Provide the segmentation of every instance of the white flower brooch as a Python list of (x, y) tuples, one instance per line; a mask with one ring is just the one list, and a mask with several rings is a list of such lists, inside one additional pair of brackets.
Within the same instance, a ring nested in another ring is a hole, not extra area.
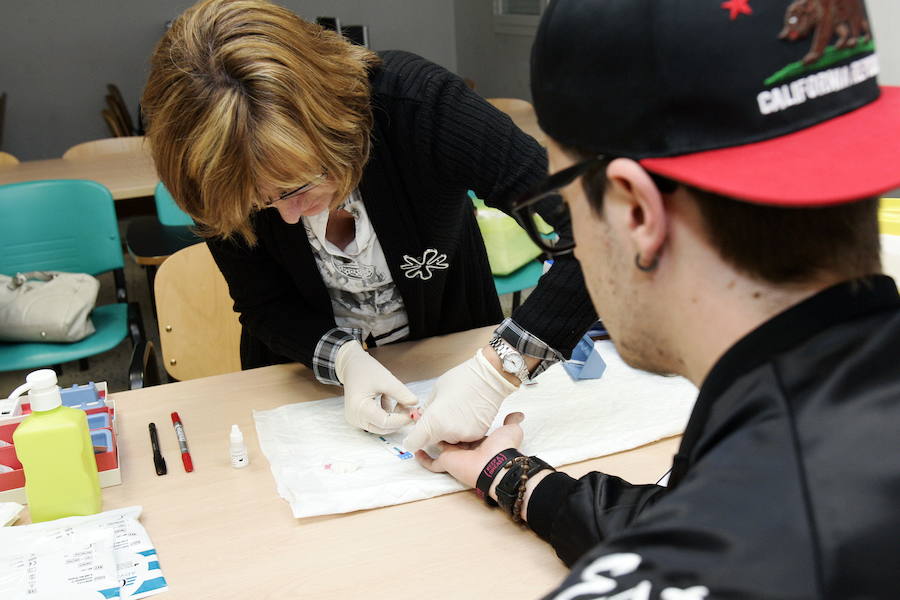
[(425, 251), (420, 259), (406, 255), (403, 256), (405, 262), (399, 267), (403, 270), (406, 277), (411, 279), (418, 277), (423, 280), (428, 280), (433, 276), (432, 270), (448, 269), (449, 265), (446, 261), (447, 257), (445, 253), (438, 254), (437, 249), (431, 248)]

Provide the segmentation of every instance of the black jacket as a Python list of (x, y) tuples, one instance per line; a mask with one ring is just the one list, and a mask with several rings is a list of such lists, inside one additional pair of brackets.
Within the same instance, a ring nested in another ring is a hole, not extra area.
[[(467, 190), (472, 189), (490, 205), (503, 209), (547, 175), (546, 152), (531, 138), (514, 126), (511, 120), (469, 89), (459, 77), (424, 59), (405, 52), (384, 52), (383, 64), (371, 74), (374, 122), (372, 152), (358, 187), (409, 317), (410, 340), (499, 323), (502, 317), (487, 258)], [(335, 325), (330, 299), (317, 268), (301, 222), (294, 225), (283, 223), (276, 210), (263, 210), (254, 217), (259, 244), (251, 250), (239, 242), (210, 241), (209, 247), (230, 288), (244, 331), (241, 353), (244, 369), (293, 359), (309, 366), (318, 340)], [(596, 317), (574, 257), (560, 258), (513, 318), (525, 329), (567, 356)], [(405, 256), (421, 258), (430, 247), (445, 255), (450, 268), (434, 271), (430, 279), (408, 278), (400, 268)]]
[[(746, 336), (725, 353), (704, 381), (675, 461), (669, 487), (629, 484), (618, 478), (594, 472), (577, 481), (563, 474), (552, 474), (538, 485), (527, 509), (531, 527), (551, 543), (566, 564), (577, 563), (561, 588), (549, 597), (574, 598), (614, 597), (625, 590), (634, 590), (626, 598), (724, 598), (805, 599), (900, 598), (900, 298), (893, 280), (881, 276), (837, 285), (785, 311)], [(693, 588), (686, 596), (663, 590)]]

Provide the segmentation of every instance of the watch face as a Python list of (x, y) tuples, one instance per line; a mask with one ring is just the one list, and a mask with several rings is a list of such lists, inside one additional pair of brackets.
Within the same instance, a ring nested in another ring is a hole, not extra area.
[(524, 366), (524, 360), (520, 354), (512, 354), (503, 358), (503, 367), (506, 372), (517, 374)]

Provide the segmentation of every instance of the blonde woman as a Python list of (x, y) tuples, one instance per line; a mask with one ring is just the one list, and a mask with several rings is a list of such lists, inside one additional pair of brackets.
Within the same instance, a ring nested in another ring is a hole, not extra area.
[[(543, 177), (547, 164), (545, 151), (445, 69), (409, 53), (392, 51), (378, 55), (305, 21), (284, 8), (259, 0), (204, 0), (179, 17), (155, 49), (142, 104), (154, 157), (162, 181), (199, 225), (226, 280), (243, 326), (241, 354), (244, 369), (292, 360), (307, 364), (321, 382), (344, 386), (346, 419), (353, 425), (378, 433), (393, 431), (410, 422), (410, 410), (392, 409), (389, 398), (408, 408), (417, 403), (414, 395), (363, 347), (450, 333), (500, 322), (502, 317), (486, 254), (466, 191), (472, 188), (490, 204), (503, 209)], [(569, 352), (595, 317), (574, 258), (562, 256), (526, 302), (500, 326), (491, 342), (438, 380), (426, 411), (406, 443), (410, 452), (441, 440), (455, 442), (481, 438), (505, 397), (520, 384)], [(568, 223), (564, 214), (554, 221), (565, 237)]]

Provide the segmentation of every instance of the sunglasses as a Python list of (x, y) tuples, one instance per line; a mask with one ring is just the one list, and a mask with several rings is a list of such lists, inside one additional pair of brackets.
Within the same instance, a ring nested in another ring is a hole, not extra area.
[(268, 208), (275, 204), (275, 203), (309, 191), (324, 182), (328, 175), (327, 169), (323, 169), (322, 173), (309, 182), (294, 189), (280, 194), (277, 198), (267, 198), (263, 205), (264, 208)]
[[(595, 168), (602, 166), (609, 159), (604, 155), (598, 155), (578, 163), (551, 175), (538, 185), (521, 200), (513, 203), (511, 213), (536, 245), (550, 258), (571, 253), (575, 246), (575, 242), (571, 235), (571, 218), (568, 207), (559, 190), (570, 184), (578, 177)], [(552, 234), (546, 233), (547, 223), (551, 224), (557, 231), (568, 230), (564, 237), (556, 233)]]

